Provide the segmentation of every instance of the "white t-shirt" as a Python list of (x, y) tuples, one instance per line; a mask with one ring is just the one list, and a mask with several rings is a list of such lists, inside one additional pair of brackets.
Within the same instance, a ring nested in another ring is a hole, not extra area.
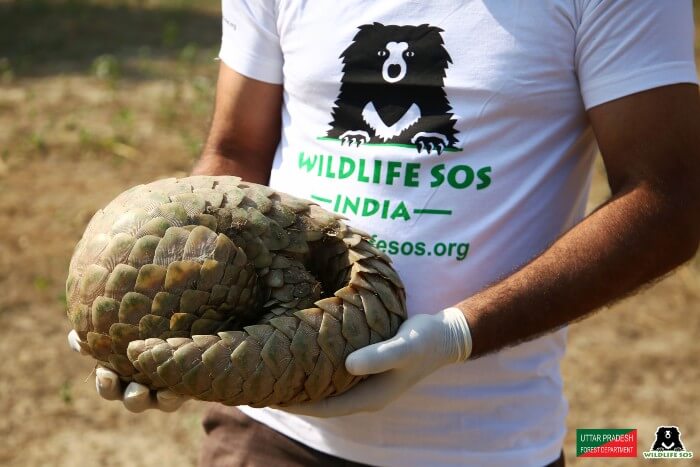
[[(408, 314), (433, 313), (460, 301), (515, 270), (542, 251), (583, 217), (596, 147), (585, 109), (626, 95), (667, 84), (695, 81), (692, 6), (690, 0), (540, 0), (536, 1), (444, 0), (425, 2), (286, 0), (223, 0), (223, 39), (220, 57), (230, 67), (253, 79), (284, 84), (283, 129), (270, 182), (274, 188), (306, 198), (348, 217), (352, 224), (374, 235), (374, 243), (390, 255), (407, 286)], [(427, 378), (380, 412), (328, 419), (305, 418), (274, 410), (243, 408), (248, 415), (317, 450), (367, 464), (405, 466), (542, 466), (557, 458), (562, 448), (567, 404), (563, 396), (559, 364), (565, 348), (564, 329), (540, 338), (464, 364), (448, 366)]]

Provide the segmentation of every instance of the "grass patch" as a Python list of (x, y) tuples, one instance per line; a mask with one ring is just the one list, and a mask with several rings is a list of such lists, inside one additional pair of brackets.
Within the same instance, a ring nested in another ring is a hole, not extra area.
[(190, 62), (203, 61), (211, 51), (218, 48), (221, 33), (219, 3), (210, 0), (190, 1), (151, 1), (147, 3), (135, 1), (84, 0), (80, 1), (20, 0), (0, 3), (0, 79), (8, 72), (8, 64), (11, 64), (12, 75), (30, 76), (66, 73), (83, 73), (91, 68), (99, 75), (112, 77), (116, 69), (126, 77), (140, 78), (138, 60), (147, 51), (148, 59), (177, 60), (185, 47), (190, 47), (186, 55)]

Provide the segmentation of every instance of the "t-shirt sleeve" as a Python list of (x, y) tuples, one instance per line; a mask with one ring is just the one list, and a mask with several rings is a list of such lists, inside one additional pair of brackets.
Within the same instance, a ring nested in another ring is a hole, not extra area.
[(581, 92), (586, 109), (627, 95), (661, 86), (680, 83), (697, 83), (697, 73), (694, 61), (694, 34), (692, 0), (582, 0), (580, 18), (576, 35), (575, 61)]
[(282, 69), (283, 59), (276, 23), (276, 8), (273, 0), (222, 0), (222, 42), (219, 57), (227, 66), (248, 77), (258, 80), (281, 85), (283, 79)]

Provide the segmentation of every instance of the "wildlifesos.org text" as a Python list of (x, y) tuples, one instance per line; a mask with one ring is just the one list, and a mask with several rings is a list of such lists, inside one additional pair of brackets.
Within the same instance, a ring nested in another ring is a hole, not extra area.
[(443, 242), (430, 243), (422, 241), (405, 241), (401, 242), (389, 239), (379, 238), (376, 234), (371, 237), (370, 242), (378, 249), (383, 252), (393, 256), (399, 255), (408, 256), (426, 256), (449, 257), (461, 261), (467, 257), (469, 250), (469, 243)]

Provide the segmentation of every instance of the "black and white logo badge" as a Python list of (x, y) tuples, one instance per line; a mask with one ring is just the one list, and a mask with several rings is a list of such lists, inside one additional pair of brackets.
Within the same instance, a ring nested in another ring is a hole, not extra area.
[(681, 432), (677, 426), (659, 426), (656, 431), (655, 438), (650, 450), (643, 453), (644, 458), (669, 458), (688, 459), (693, 457), (693, 452), (686, 450), (681, 439)]
[(397, 146), (414, 147), (419, 152), (424, 151), (441, 153), (446, 150), (457, 150), (455, 121), (449, 101), (443, 89), (446, 71), (451, 61), (441, 35), (442, 29), (425, 24), (417, 26), (384, 25), (377, 22), (360, 26), (351, 44), (342, 52), (343, 70), (340, 91), (332, 111), (331, 129), (327, 131), (326, 137), (351, 145), (370, 144), (391, 144)]

